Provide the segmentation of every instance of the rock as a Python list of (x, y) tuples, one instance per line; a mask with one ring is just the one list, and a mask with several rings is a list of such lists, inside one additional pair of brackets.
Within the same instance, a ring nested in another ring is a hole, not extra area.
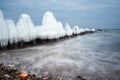
[(59, 80), (64, 80), (63, 77), (59, 76), (56, 78)]
[(8, 55), (6, 53), (2, 53), (3, 57), (4, 56)]
[(7, 66), (11, 67), (15, 67), (15, 65), (10, 64)]
[(9, 78), (11, 77), (7, 74), (4, 74), (4, 77)]
[(20, 76), (20, 78), (27, 78), (28, 76), (28, 74), (26, 73), (22, 73), (18, 76)]
[(87, 80), (83, 78), (84, 77), (78, 76), (75, 78), (82, 80)]

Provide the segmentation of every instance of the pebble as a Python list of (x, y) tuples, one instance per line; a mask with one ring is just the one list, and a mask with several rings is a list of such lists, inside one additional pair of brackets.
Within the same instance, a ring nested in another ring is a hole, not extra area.
[(7, 74), (4, 74), (4, 77), (10, 78), (11, 77)]

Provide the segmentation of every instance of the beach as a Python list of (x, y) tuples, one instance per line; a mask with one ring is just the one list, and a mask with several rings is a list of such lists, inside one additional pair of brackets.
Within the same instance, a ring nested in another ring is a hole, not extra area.
[(120, 78), (120, 53), (119, 46), (120, 48), (120, 41), (119, 43), (120, 37), (119, 38), (120, 31), (118, 30), (106, 30), (108, 31), (97, 32), (92, 34), (88, 34), (80, 36), (79, 36), (65, 40), (43, 44), (31, 47), (19, 49), (11, 50), (5, 50), (0, 52), (0, 63), (3, 63), (4, 65), (18, 68), (22, 72), (26, 72), (28, 73), (29, 71), (37, 76), (49, 76), (51, 75), (54, 80), (58, 79), (55, 77), (60, 76), (66, 80), (77, 80), (76, 76), (77, 77), (82, 77), (83, 79), (90, 80), (119, 80)]

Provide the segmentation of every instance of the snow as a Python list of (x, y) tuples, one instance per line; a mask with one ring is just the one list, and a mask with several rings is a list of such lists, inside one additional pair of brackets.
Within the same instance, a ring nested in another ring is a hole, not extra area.
[(18, 42), (18, 35), (16, 27), (14, 21), (9, 19), (4, 20), (6, 21), (6, 23), (8, 30), (8, 34), (10, 35), (8, 35), (10, 43), (13, 44), (14, 42)]
[(32, 20), (29, 15), (25, 14), (21, 14), (21, 15), (17, 23), (17, 25), (18, 37), (19, 41), (23, 41), (28, 42), (36, 38), (36, 31), (33, 23)]
[(68, 36), (72, 36), (73, 32), (69, 24), (67, 22), (65, 25), (65, 35)]
[(6, 46), (8, 43), (8, 31), (4, 18), (3, 12), (0, 10), (0, 46)]

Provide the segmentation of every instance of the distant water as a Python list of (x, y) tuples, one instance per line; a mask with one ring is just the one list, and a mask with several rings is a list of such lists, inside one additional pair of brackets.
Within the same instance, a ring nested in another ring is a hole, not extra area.
[(109, 30), (105, 31), (99, 32), (93, 34), (89, 34), (72, 38), (62, 41), (60, 41), (52, 43), (47, 43), (47, 44), (28, 48), (1, 52), (0, 57), (0, 63), (5, 63), (6, 65), (10, 65), (15, 64), (16, 67), (20, 67), (22, 70), (23, 71), (33, 71), (34, 73), (41, 74), (40, 71), (41, 68), (46, 68), (47, 70), (48, 71), (52, 73), (52, 75), (60, 75), (64, 76), (66, 80), (75, 80), (75, 77), (80, 75), (81, 76), (89, 80), (120, 80), (120, 30)]

